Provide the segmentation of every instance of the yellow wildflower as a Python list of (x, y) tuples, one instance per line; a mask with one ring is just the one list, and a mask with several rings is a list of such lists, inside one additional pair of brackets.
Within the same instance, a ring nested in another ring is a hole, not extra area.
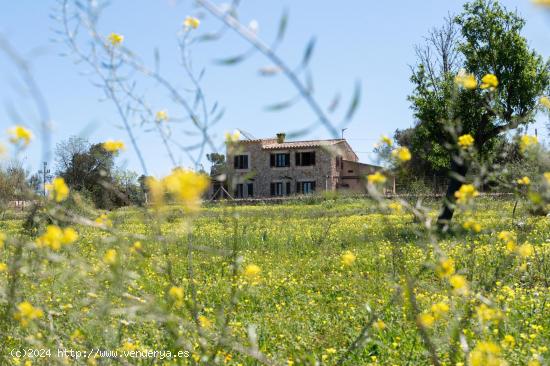
[(19, 125), (17, 125), (13, 127), (8, 131), (11, 136), (9, 141), (15, 144), (22, 142), (24, 146), (28, 145), (33, 137), (32, 132), (24, 127)]
[(72, 228), (68, 228), (62, 229), (56, 225), (48, 225), (45, 232), (41, 236), (36, 239), (36, 242), (39, 247), (48, 247), (55, 251), (59, 251), (62, 245), (67, 245), (72, 243), (78, 239), (78, 233)]
[(516, 343), (515, 338), (511, 335), (505, 335), (505, 336), (502, 342), (503, 347), (508, 348), (512, 348), (514, 347)]
[(464, 204), (471, 200), (479, 195), (479, 193), (476, 189), (474, 185), (470, 184), (463, 184), (457, 192), (455, 192), (455, 196), (458, 202), (462, 204)]
[(523, 177), (519, 179), (517, 179), (517, 184), (520, 185), (529, 185), (530, 183), (530, 178), (526, 176)]
[(531, 257), (534, 253), (534, 249), (533, 245), (532, 245), (527, 242), (523, 243), (525, 244), (519, 246), (516, 250), (517, 253), (520, 257), (525, 258)]
[(382, 135), (381, 138), (381, 142), (385, 144), (390, 147), (394, 144), (393, 143), (392, 139), (385, 135)]
[(472, 90), (477, 88), (477, 81), (474, 75), (468, 73), (464, 70), (461, 70), (455, 78), (455, 83), (460, 86), (466, 89)]
[(463, 224), (463, 228), (474, 231), (474, 232), (478, 233), (480, 232), (482, 228), (480, 224), (472, 219), (467, 219)]
[(161, 205), (164, 200), (164, 189), (162, 181), (159, 180), (153, 177), (147, 177), (146, 181), (146, 185), (148, 189), (149, 197), (148, 197), (151, 202), (156, 205)]
[(399, 213), (401, 212), (403, 207), (402, 206), (399, 202), (392, 202), (388, 204), (388, 208), (397, 213)]
[(132, 351), (137, 349), (138, 347), (138, 346), (130, 341), (129, 342), (128, 340), (123, 343), (121, 348), (122, 348), (123, 351)]
[(550, 185), (550, 172), (545, 172), (543, 175), (546, 181), (546, 183)]
[(520, 139), (520, 144), (519, 142), (521, 152), (524, 152), (533, 146), (539, 145), (538, 144), (538, 139), (536, 136), (528, 135), (522, 135)]
[(420, 325), (426, 328), (431, 328), (433, 325), (435, 321), (435, 319), (433, 315), (429, 313), (423, 313), (419, 315), (417, 320)]
[(5, 272), (7, 272), (8, 268), (7, 264), (0, 262), (0, 273)]
[(492, 322), (500, 320), (503, 316), (502, 312), (498, 309), (494, 309), (489, 307), (485, 304), (482, 304), (476, 308), (476, 312), (480, 321), (483, 322)]
[(450, 258), (440, 259), (439, 263), (436, 268), (436, 272), (440, 278), (445, 278), (449, 277), (454, 274), (455, 270), (455, 267), (454, 260)]
[(460, 275), (452, 275), (449, 281), (453, 288), (459, 289), (464, 288), (467, 284), (467, 282), (464, 276)]
[(63, 229), (63, 236), (61, 240), (62, 244), (69, 244), (74, 242), (79, 239), (78, 238), (79, 236), (76, 230), (71, 227), (70, 227)]
[(386, 324), (380, 319), (379, 319), (373, 323), (373, 328), (377, 329), (378, 330), (382, 330), (386, 328)]
[[(532, 360), (528, 361), (527, 366), (541, 366), (541, 364), (539, 360), (537, 359), (530, 359)], [(549, 0), (547, 6), (550, 6), (550, 2)]]
[(482, 78), (482, 82), (480, 86), (481, 89), (485, 89), (489, 88), (493, 90), (498, 87), (499, 83), (498, 78), (493, 74), (487, 74)]
[(155, 116), (155, 120), (158, 122), (167, 121), (169, 118), (167, 112), (164, 110), (160, 110), (162, 111), (158, 111)]
[(461, 148), (466, 149), (471, 146), (472, 146), (474, 142), (474, 138), (469, 134), (467, 134), (460, 136), (458, 139), (458, 143)]
[(169, 296), (174, 300), (178, 302), (179, 302), (183, 301), (184, 297), (184, 292), (183, 288), (174, 286), (170, 288), (170, 289), (168, 292)]
[(250, 264), (245, 267), (244, 272), (245, 277), (246, 277), (250, 280), (257, 280), (261, 272), (261, 268), (258, 266), (254, 264)]
[(442, 317), (449, 312), (449, 308), (450, 309), (448, 304), (444, 302), (439, 302), (432, 305), (430, 310), (431, 310), (435, 319), (438, 319)]
[(204, 315), (200, 315), (198, 318), (199, 322), (201, 327), (206, 328), (211, 328), (212, 326), (212, 322), (205, 316)]
[(380, 172), (376, 172), (376, 173), (368, 175), (367, 179), (369, 183), (374, 184), (382, 184), (386, 182), (387, 178), (382, 174)]
[(472, 366), (506, 366), (507, 362), (503, 359), (500, 356), (501, 351), (499, 346), (492, 342), (483, 342), (479, 342), (469, 355), (469, 364)]
[(516, 250), (516, 237), (515, 233), (507, 231), (501, 231), (498, 235), (498, 237), (502, 242), (506, 244), (506, 250), (510, 253)]
[[(548, 96), (544, 96), (540, 98), (540, 104), (548, 109), (550, 109), (550, 98)], [(548, 0), (549, 2), (550, 4), (550, 0)]]
[(105, 150), (109, 152), (117, 152), (125, 149), (125, 143), (119, 140), (106, 140), (102, 145)]
[(228, 132), (225, 133), (225, 139), (226, 143), (234, 143), (240, 140), (240, 132), (237, 130), (235, 130), (232, 134)]
[(516, 236), (516, 234), (512, 232), (508, 231), (502, 231), (498, 234), (498, 238), (503, 241), (506, 241), (515, 240)]
[(116, 33), (111, 33), (107, 38), (109, 42), (112, 46), (117, 46), (121, 44), (124, 40), (124, 36)]
[(412, 156), (409, 149), (406, 147), (400, 147), (392, 151), (392, 156), (402, 162), (405, 162), (411, 160)]
[(179, 168), (175, 168), (169, 176), (165, 177), (162, 181), (164, 187), (168, 193), (179, 202), (187, 205), (188, 207), (193, 208), (198, 204), (202, 195), (208, 187), (209, 183), (208, 177), (203, 174), (197, 173), (191, 170), (186, 170)]
[(453, 288), (454, 292), (458, 294), (467, 294), (468, 290), (468, 283), (465, 277), (461, 275), (456, 275), (456, 274), (452, 276), (451, 276), (449, 280), (449, 282)]
[(346, 266), (352, 266), (356, 259), (355, 253), (354, 255), (351, 251), (347, 251), (345, 252), (344, 252), (341, 258), (341, 263)]
[(2, 249), (3, 248), (7, 237), (5, 233), (1, 232), (0, 233), (0, 249)]
[(80, 342), (84, 340), (84, 336), (80, 330), (78, 329), (77, 329), (71, 334), (70, 339), (73, 341)]
[(17, 312), (14, 314), (14, 318), (20, 322), (23, 327), (28, 326), (31, 321), (40, 318), (44, 315), (42, 310), (33, 306), (30, 302), (24, 301), (17, 306)]
[(112, 222), (108, 217), (106, 213), (102, 214), (98, 217), (95, 220), (96, 223), (100, 225), (103, 225), (107, 227), (111, 227), (113, 226)]
[(57, 177), (53, 179), (52, 184), (46, 184), (46, 188), (49, 192), (49, 197), (57, 202), (60, 202), (66, 199), (69, 195), (69, 188), (62, 177)]
[(117, 251), (114, 249), (110, 249), (108, 250), (107, 250), (103, 258), (103, 261), (107, 264), (112, 265), (116, 264), (118, 255), (117, 256)]
[(130, 252), (134, 253), (136, 252), (140, 252), (142, 249), (142, 243), (139, 241), (135, 241), (132, 245), (131, 249), (130, 247)]
[(183, 23), (186, 28), (191, 28), (196, 29), (198, 28), (200, 24), (200, 20), (195, 17), (189, 16), (187, 16), (184, 21)]

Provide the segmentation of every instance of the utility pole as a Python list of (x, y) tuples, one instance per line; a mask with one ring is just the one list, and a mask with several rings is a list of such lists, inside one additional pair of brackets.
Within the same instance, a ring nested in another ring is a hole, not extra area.
[(43, 192), (44, 198), (46, 195), (46, 184), (49, 176), (50, 171), (47, 167), (47, 162), (43, 162), (43, 169), (38, 172), (43, 175)]

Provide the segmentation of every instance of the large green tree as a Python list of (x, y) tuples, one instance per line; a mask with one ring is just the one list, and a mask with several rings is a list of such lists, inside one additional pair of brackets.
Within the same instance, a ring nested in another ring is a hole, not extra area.
[(115, 171), (115, 153), (105, 150), (102, 144), (90, 144), (87, 140), (76, 137), (72, 137), (58, 144), (56, 148), (57, 175), (61, 176), (72, 190), (80, 192), (92, 200), (98, 208), (112, 208), (142, 202), (141, 188), (138, 186), (137, 177), (134, 173), (122, 170)]
[[(434, 69), (424, 56), (420, 58), (419, 65), (413, 69), (412, 81), (414, 85), (414, 91), (410, 98), (413, 110), (424, 137), (444, 147), (448, 157), (450, 178), (443, 209), (439, 218), (440, 225), (447, 223), (452, 219), (453, 213), (454, 194), (459, 189), (468, 170), (468, 163), (458, 155), (456, 135), (468, 133), (474, 137), (477, 150), (482, 159), (491, 150), (503, 133), (510, 130), (533, 122), (538, 100), (548, 87), (549, 79), (549, 63), (530, 48), (526, 40), (520, 33), (526, 22), (516, 13), (508, 11), (495, 0), (475, 0), (465, 5), (463, 13), (453, 19), (454, 26), (458, 26), (459, 32), (456, 38), (449, 37), (446, 44), (448, 53), (455, 56), (456, 63), (451, 67)], [(489, 90), (457, 88), (454, 82), (458, 66), (481, 80), (485, 74), (495, 74), (499, 81), (499, 85), (494, 91)]]

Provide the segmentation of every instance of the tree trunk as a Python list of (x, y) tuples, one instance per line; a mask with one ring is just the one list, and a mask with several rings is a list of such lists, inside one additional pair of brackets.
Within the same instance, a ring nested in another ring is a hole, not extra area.
[(451, 165), (449, 181), (447, 191), (443, 202), (443, 206), (440, 214), (438, 218), (437, 223), (440, 229), (446, 229), (450, 223), (452, 219), (454, 212), (454, 204), (456, 200), (455, 196), (455, 192), (459, 190), (463, 182), (457, 178), (459, 177), (463, 177), (467, 174), (468, 168), (464, 161), (458, 162), (453, 158), (451, 160)]

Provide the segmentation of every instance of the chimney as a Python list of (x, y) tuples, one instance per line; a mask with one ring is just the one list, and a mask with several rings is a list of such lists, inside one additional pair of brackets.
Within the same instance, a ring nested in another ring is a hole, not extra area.
[(284, 143), (286, 135), (285, 133), (278, 133), (276, 134), (277, 138), (277, 142), (280, 144)]

